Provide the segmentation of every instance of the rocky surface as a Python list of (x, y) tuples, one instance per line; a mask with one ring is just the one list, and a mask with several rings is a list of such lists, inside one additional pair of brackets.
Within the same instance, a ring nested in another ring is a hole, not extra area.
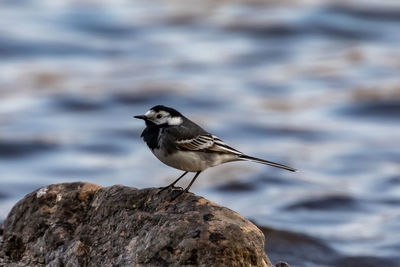
[(264, 250), (264, 235), (255, 225), (235, 212), (193, 194), (186, 194), (172, 201), (171, 192), (167, 190), (157, 195), (158, 189), (151, 188), (139, 190), (134, 188), (122, 186), (103, 187), (88, 183), (63, 183), (41, 188), (29, 194), (16, 204), (4, 222), (0, 231), (0, 265), (15, 266), (165, 266), (272, 266)]

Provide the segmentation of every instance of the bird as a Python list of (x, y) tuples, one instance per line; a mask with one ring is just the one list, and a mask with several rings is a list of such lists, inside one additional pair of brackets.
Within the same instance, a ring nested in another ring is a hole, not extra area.
[(167, 186), (161, 188), (161, 191), (171, 188), (189, 172), (195, 172), (194, 176), (187, 187), (178, 194), (175, 198), (180, 195), (189, 191), (190, 188), (198, 177), (201, 172), (208, 168), (220, 165), (224, 163), (238, 161), (249, 161), (268, 165), (294, 172), (297, 170), (285, 165), (247, 155), (223, 142), (220, 138), (208, 132), (173, 108), (160, 105), (156, 105), (148, 110), (144, 115), (139, 115), (133, 116), (134, 118), (144, 120), (146, 127), (142, 132), (141, 137), (155, 156), (163, 163), (171, 167), (184, 171), (176, 180)]

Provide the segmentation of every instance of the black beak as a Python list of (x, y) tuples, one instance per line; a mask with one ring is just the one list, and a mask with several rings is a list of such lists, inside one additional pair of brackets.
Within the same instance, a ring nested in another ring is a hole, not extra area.
[(144, 115), (136, 115), (138, 116), (133, 116), (133, 117), (138, 119), (147, 120), (147, 117)]

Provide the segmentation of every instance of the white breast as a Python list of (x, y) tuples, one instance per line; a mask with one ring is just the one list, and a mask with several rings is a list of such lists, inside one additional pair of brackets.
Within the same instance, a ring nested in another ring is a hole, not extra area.
[(210, 167), (216, 166), (226, 162), (233, 161), (237, 159), (236, 155), (227, 154), (207, 153), (195, 151), (178, 151), (174, 153), (167, 155), (160, 150), (156, 149), (152, 151), (155, 156), (162, 162), (167, 165), (181, 170), (192, 172), (196, 172), (204, 170)]

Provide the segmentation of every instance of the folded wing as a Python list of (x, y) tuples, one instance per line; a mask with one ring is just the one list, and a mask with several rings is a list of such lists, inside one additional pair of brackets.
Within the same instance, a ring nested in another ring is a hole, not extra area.
[(275, 167), (284, 169), (295, 172), (297, 170), (285, 165), (262, 159), (253, 157), (246, 155), (239, 151), (229, 146), (216, 136), (209, 134), (203, 134), (190, 139), (178, 140), (176, 142), (177, 148), (181, 150), (192, 151), (214, 152), (225, 153), (233, 155), (237, 155), (237, 160), (251, 161), (272, 166)]
[(229, 146), (216, 136), (209, 134), (203, 134), (190, 139), (181, 140), (177, 140), (176, 142), (178, 149), (184, 150), (201, 151), (212, 151), (216, 152), (225, 153), (236, 154), (237, 156), (244, 154), (239, 151)]

